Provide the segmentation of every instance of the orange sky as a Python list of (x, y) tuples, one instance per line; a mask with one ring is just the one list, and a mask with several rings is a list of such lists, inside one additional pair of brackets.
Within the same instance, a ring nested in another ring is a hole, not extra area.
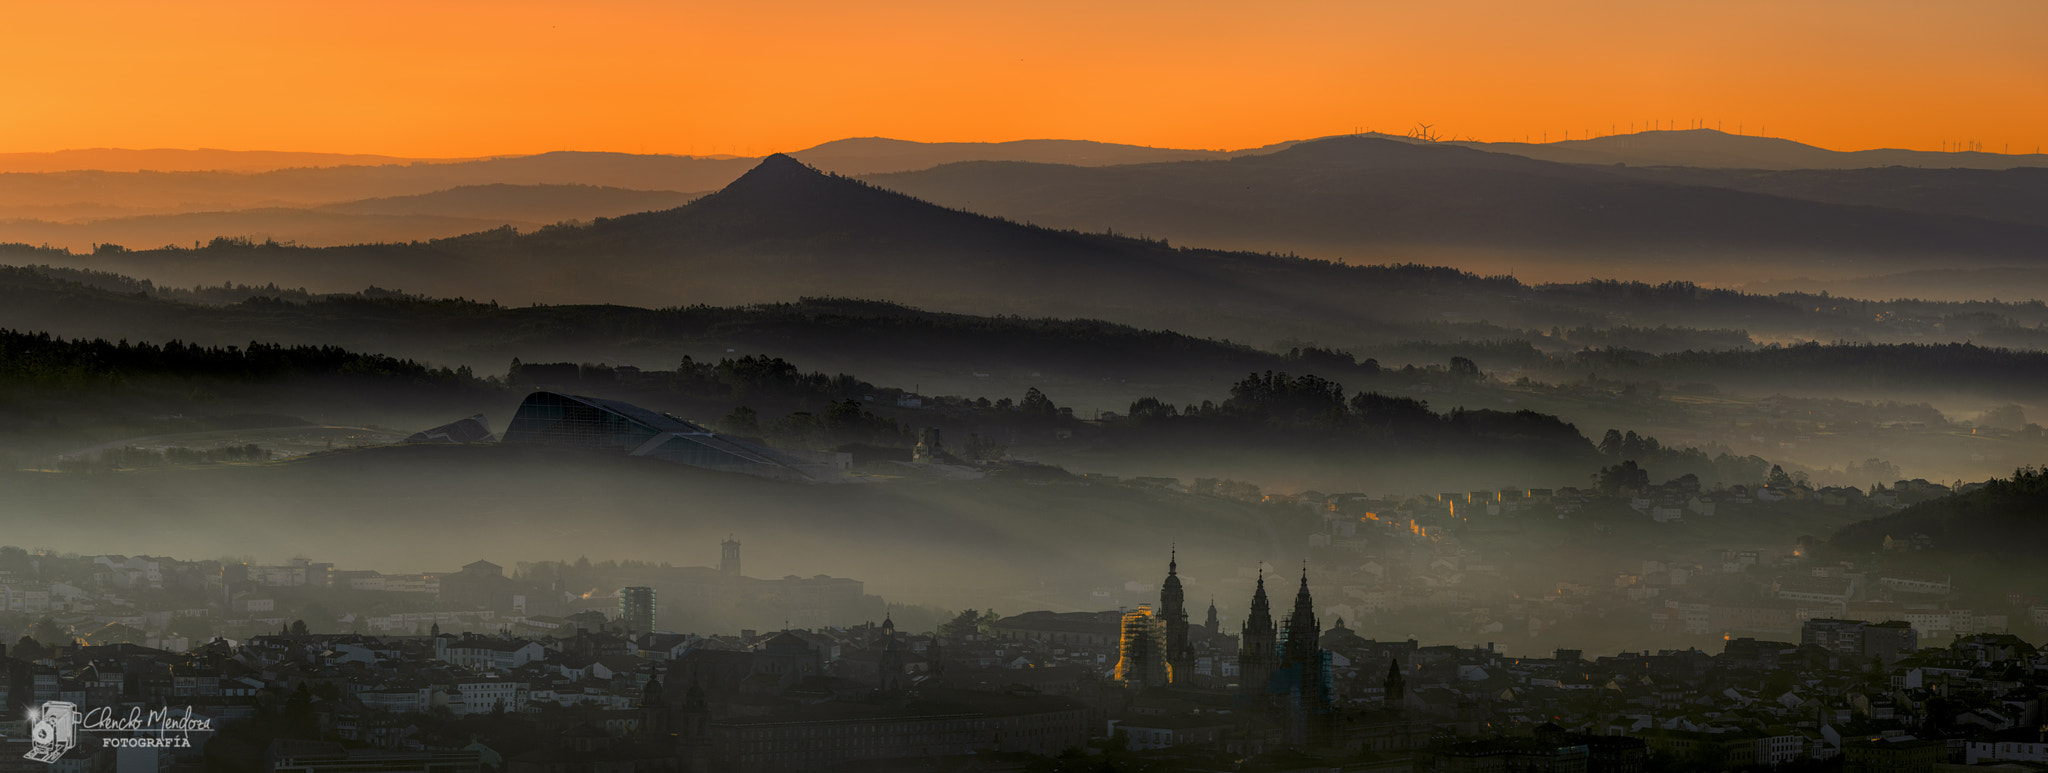
[(19, 3), (9, 8), (0, 152), (93, 147), (211, 147), (451, 157), (567, 149), (760, 155), (857, 135), (936, 141), (1079, 138), (1173, 147), (1232, 148), (1367, 129), (1399, 133), (1423, 120), (1458, 138), (1514, 140), (1695, 118), (1839, 149), (1890, 147), (1937, 149), (1943, 141), (1978, 140), (1990, 151), (2030, 152), (2048, 142), (2048, 3), (2037, 0), (1817, 0), (1346, 2), (812, 2), (360, 0), (356, 1)]

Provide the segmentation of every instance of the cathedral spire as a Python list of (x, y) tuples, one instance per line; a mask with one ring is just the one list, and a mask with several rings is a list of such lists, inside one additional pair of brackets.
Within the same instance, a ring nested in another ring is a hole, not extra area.
[(1263, 569), (1261, 565), (1259, 572), (1254, 595), (1252, 599), (1250, 612), (1247, 618), (1247, 625), (1262, 626), (1269, 629), (1273, 626), (1270, 614), (1270, 605), (1263, 579)]
[(1308, 584), (1306, 562), (1304, 562), (1304, 566), (1299, 587), (1295, 601), (1294, 617), (1305, 618), (1309, 626), (1314, 627), (1313, 601)]
[(1405, 701), (1405, 678), (1402, 672), (1398, 657), (1390, 658), (1388, 673), (1383, 682), (1384, 700), (1389, 706), (1398, 707), (1403, 705)]
[(1170, 548), (1169, 572), (1162, 584), (1158, 618), (1165, 633), (1165, 657), (1172, 673), (1184, 675), (1192, 672), (1194, 658), (1188, 631), (1188, 616), (1185, 609), (1184, 592), (1181, 579), (1177, 576), (1177, 545)]
[(1266, 701), (1270, 679), (1278, 667), (1277, 631), (1270, 612), (1270, 606), (1264, 583), (1262, 563), (1258, 570), (1257, 582), (1250, 610), (1241, 627), (1239, 662), (1240, 689), (1246, 698), (1259, 702)]

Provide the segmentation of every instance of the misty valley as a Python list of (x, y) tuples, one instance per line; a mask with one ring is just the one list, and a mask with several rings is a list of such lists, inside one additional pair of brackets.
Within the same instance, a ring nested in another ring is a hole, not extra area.
[[(745, 770), (1933, 770), (1934, 761), (2040, 761), (2048, 680), (2048, 471), (2048, 163), (2039, 155), (1833, 150), (1697, 128), (1536, 145), (1353, 134), (1226, 152), (1076, 142), (948, 143), (848, 140), (761, 158), (565, 153), (466, 160), (147, 150), (0, 155), (0, 690), (14, 716), (48, 701), (190, 704), (220, 727), (198, 752), (149, 758), (213, 770)], [(118, 757), (113, 743), (65, 759)]]

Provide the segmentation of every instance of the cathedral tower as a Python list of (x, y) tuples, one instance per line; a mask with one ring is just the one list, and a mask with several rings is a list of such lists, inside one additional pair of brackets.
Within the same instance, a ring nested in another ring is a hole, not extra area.
[(1263, 570), (1261, 567), (1250, 611), (1241, 629), (1241, 647), (1239, 655), (1240, 693), (1258, 701), (1264, 701), (1268, 683), (1278, 664), (1277, 631), (1270, 613), (1269, 603), (1263, 581)]
[(1189, 638), (1189, 624), (1184, 605), (1184, 593), (1181, 581), (1177, 575), (1177, 549), (1170, 553), (1169, 572), (1162, 585), (1159, 617), (1165, 632), (1165, 654), (1167, 663), (1171, 666), (1176, 681), (1184, 679), (1186, 674), (1192, 673), (1193, 650)]

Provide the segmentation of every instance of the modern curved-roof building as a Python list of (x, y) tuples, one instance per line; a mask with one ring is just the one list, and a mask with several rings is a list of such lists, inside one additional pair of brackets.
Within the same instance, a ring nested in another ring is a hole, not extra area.
[(847, 468), (846, 455), (776, 449), (724, 435), (683, 419), (614, 400), (537, 390), (521, 403), (503, 436), (503, 442), (544, 444), (655, 458), (701, 468), (796, 480), (821, 480), (838, 477)]

